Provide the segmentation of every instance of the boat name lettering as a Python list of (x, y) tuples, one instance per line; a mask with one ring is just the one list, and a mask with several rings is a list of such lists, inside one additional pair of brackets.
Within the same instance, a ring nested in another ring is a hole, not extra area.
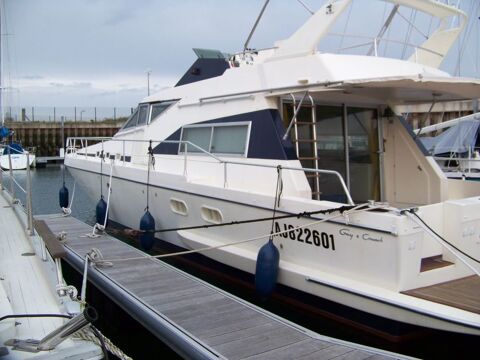
[(353, 240), (352, 239), (354, 235), (350, 230), (350, 229), (343, 228), (339, 230), (339, 234), (343, 236), (345, 236), (349, 238), (349, 240)]
[(316, 246), (321, 247), (335, 251), (335, 240), (333, 235), (325, 232), (321, 232), (317, 230), (312, 230), (308, 228), (297, 228), (290, 224), (281, 224), (275, 221), (275, 226), (274, 233), (281, 233), (275, 236), (277, 236), (307, 244)]
[(366, 233), (362, 235), (362, 239), (365, 240), (377, 242), (383, 242), (383, 237), (374, 237)]

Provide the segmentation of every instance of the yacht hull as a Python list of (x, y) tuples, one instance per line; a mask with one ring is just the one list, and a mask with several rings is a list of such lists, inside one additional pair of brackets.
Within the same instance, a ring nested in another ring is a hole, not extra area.
[[(349, 219), (342, 216), (323, 223), (321, 217), (303, 218), (294, 217), (273, 222), (274, 231), (285, 231), (273, 239), (280, 252), (280, 262), (278, 283), (309, 294), (374, 315), (403, 323), (441, 330), (480, 335), (480, 315), (403, 294), (399, 283), (389, 283), (388, 277), (399, 279), (406, 275), (390, 270), (403, 267), (397, 252), (408, 251), (397, 247), (402, 246), (411, 247), (420, 235), (411, 234), (403, 237), (395, 233), (369, 226), (367, 220), (364, 225), (349, 225)], [(218, 262), (254, 275), (258, 250), (267, 240), (272, 228), (272, 221), (194, 230), (180, 229), (185, 226), (214, 224), (215, 218), (208, 218), (208, 214), (218, 212), (224, 222), (271, 217), (274, 198), (270, 197), (270, 208), (262, 197), (227, 189), (220, 189), (207, 185), (181, 181), (179, 176), (164, 173), (152, 178), (148, 188), (146, 171), (138, 171), (116, 167), (110, 180), (108, 166), (103, 167), (101, 190), (99, 171), (87, 161), (66, 158), (66, 164), (74, 177), (97, 201), (102, 191), (106, 197), (108, 183), (112, 185), (109, 214), (110, 219), (128, 228), (137, 229), (147, 204), (146, 197), (149, 196), (149, 210), (154, 217), (157, 229), (173, 228), (178, 230), (156, 233), (158, 238), (185, 249), (213, 248), (200, 254)], [(296, 206), (291, 206), (289, 211), (281, 207), (277, 214), (297, 213), (296, 209), (315, 209), (315, 201), (302, 201)], [(185, 204), (186, 214), (174, 206), (179, 203)], [(370, 214), (378, 217), (377, 221), (386, 221), (381, 215)], [(299, 225), (310, 231), (299, 232)], [(293, 202), (286, 198), (284, 207)], [(240, 244), (236, 243), (247, 239), (253, 240)], [(233, 245), (220, 248), (215, 248), (227, 244)]]
[[(11, 158), (12, 170), (22, 170), (26, 169), (27, 165), (27, 156), (24, 154), (11, 154)], [(10, 163), (8, 155), (1, 155), (0, 158), (0, 164), (1, 168), (5, 170), (9, 170), (10, 168)], [(30, 167), (34, 166), (35, 162), (35, 155), (30, 154), (29, 157), (29, 165)]]

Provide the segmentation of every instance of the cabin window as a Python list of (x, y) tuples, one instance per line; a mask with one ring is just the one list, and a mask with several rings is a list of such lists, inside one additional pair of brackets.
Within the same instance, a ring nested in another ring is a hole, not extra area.
[(135, 127), (137, 123), (138, 115), (138, 108), (130, 117), (125, 124), (122, 129), (126, 129), (128, 128)]
[[(184, 128), (183, 131), (182, 141), (188, 141), (209, 152), (210, 147), (211, 131), (211, 127), (192, 127), (190, 128)], [(187, 147), (188, 152), (201, 152), (201, 150), (196, 147), (192, 146)], [(182, 152), (184, 151), (182, 148)]]
[[(187, 126), (182, 129), (182, 141), (188, 141), (208, 152), (218, 154), (246, 156), (250, 123), (244, 123), (240, 124), (236, 123), (230, 124), (197, 125)], [(201, 152), (201, 150), (192, 146), (187, 147), (188, 152)], [(185, 152), (185, 145), (182, 144), (179, 152)]]
[(211, 148), (211, 153), (234, 154), (244, 155), (245, 151), (248, 128), (245, 124), (240, 126), (228, 126), (214, 127)]
[(138, 116), (138, 120), (137, 124), (138, 126), (145, 125), (147, 122), (148, 110), (149, 106), (148, 104), (144, 104), (139, 107)]
[(168, 100), (170, 101), (159, 102), (151, 104), (140, 104), (136, 111), (133, 113), (122, 128), (121, 130), (132, 128), (138, 126), (142, 126), (148, 124), (150, 118), (150, 123), (157, 118), (168, 108), (179, 100)]
[(172, 102), (163, 102), (161, 103), (156, 103), (151, 105), (151, 122), (153, 121), (158, 117), (169, 107), (174, 103)]

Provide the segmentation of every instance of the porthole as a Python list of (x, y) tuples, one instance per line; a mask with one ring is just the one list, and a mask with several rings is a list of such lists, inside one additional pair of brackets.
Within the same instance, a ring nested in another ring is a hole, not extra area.
[(171, 211), (175, 213), (180, 215), (187, 216), (188, 212), (188, 210), (187, 206), (185, 202), (181, 200), (173, 198), (171, 198), (170, 201), (170, 205)]
[(203, 219), (204, 220), (211, 223), (218, 224), (222, 223), (223, 221), (223, 217), (221, 212), (217, 209), (206, 206), (202, 206), (201, 211), (201, 215)]

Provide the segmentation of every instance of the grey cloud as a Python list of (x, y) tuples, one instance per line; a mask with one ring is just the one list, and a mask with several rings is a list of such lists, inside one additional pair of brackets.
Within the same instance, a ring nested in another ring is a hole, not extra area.
[(44, 77), (39, 75), (23, 75), (25, 76), (21, 76), (20, 79), (31, 80), (39, 80), (44, 79)]
[(71, 83), (65, 82), (51, 82), (48, 84), (52, 87), (59, 88), (72, 88), (76, 89), (85, 88), (91, 88), (92, 86), (92, 84), (88, 82), (75, 82)]

